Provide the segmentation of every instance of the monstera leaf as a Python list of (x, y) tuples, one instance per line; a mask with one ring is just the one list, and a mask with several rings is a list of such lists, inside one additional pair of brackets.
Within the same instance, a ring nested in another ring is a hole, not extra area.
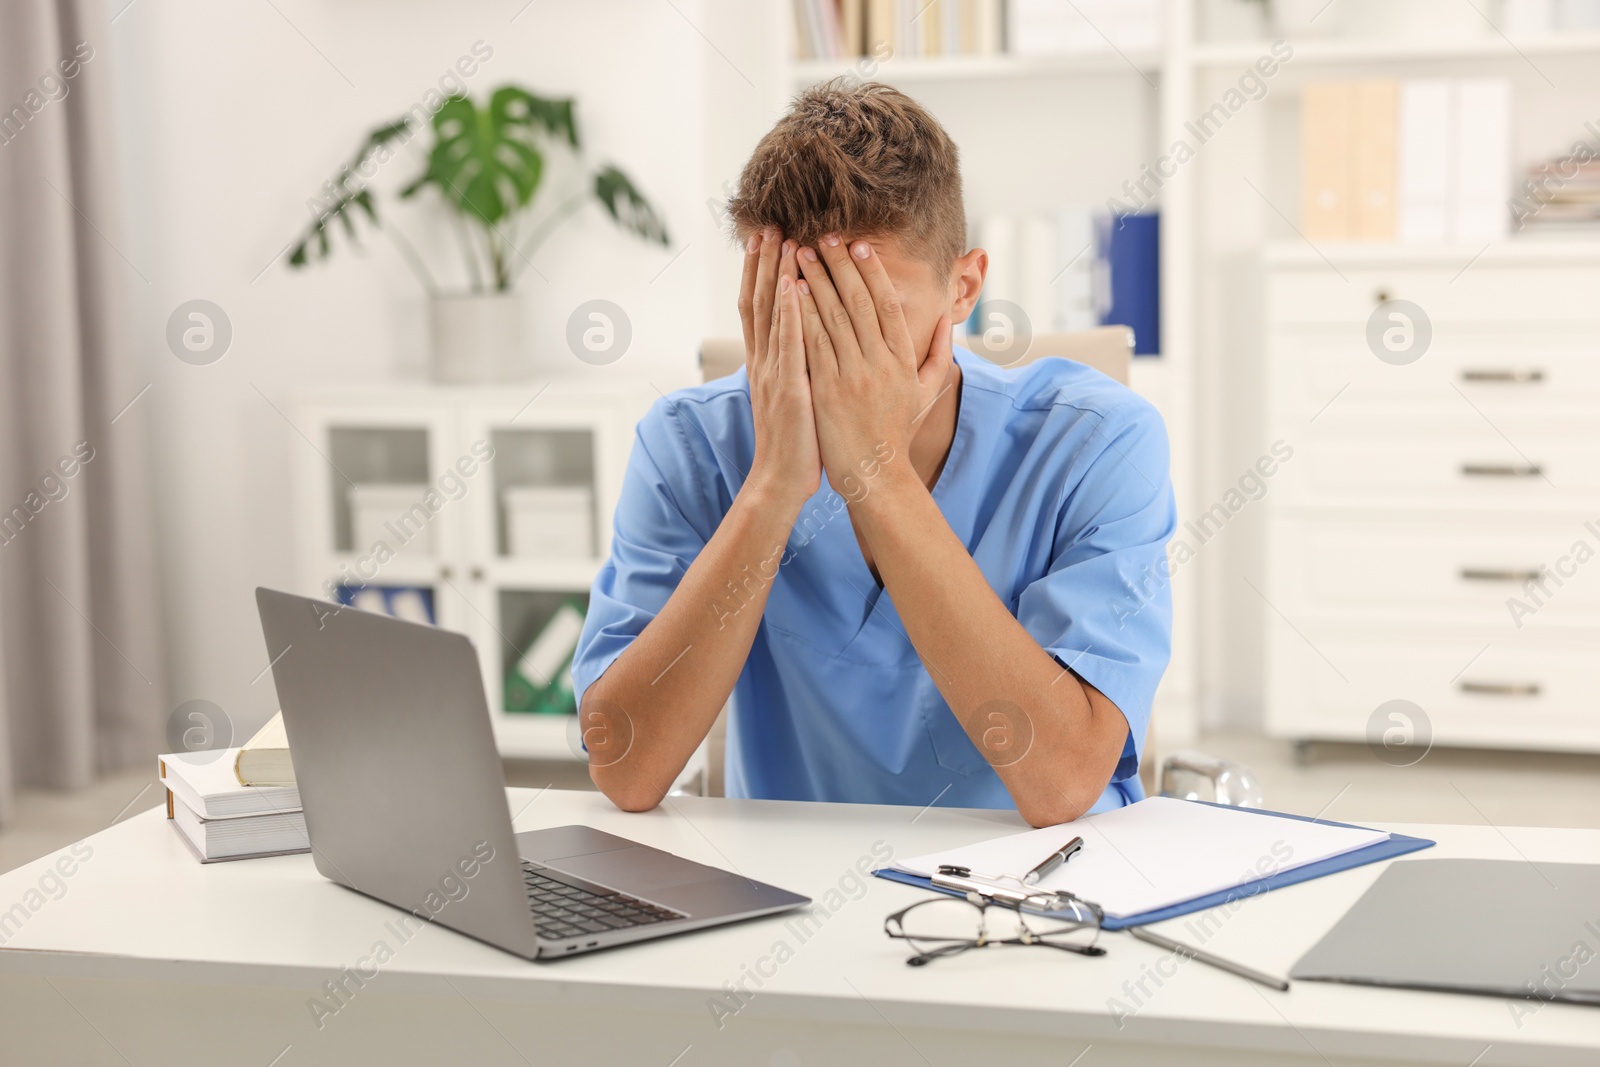
[(326, 258), (329, 253), (328, 229), (333, 222), (338, 221), (353, 242), (357, 238), (353, 209), (359, 209), (373, 226), (379, 225), (376, 207), (370, 190), (363, 186), (359, 176), (369, 160), (392, 141), (408, 139), (410, 128), (406, 120), (402, 119), (374, 129), (360, 146), (352, 159), (342, 167), (337, 176), (325, 184), (323, 202), (309, 201), (316, 208), (309, 228), (293, 247), (289, 259), (290, 266), (301, 267), (308, 263), (311, 243), (315, 241), (317, 258)]
[(436, 138), (425, 172), (401, 191), (401, 197), (410, 197), (427, 185), (434, 185), (443, 197), (464, 214), (492, 228), (530, 203), (544, 174), (543, 137), (562, 139), (576, 149), (578, 140), (571, 99), (543, 99), (512, 85), (499, 88), (481, 110), (468, 96), (452, 96), (431, 119)]
[(594, 180), (594, 194), (613, 219), (624, 228), (645, 239), (665, 246), (670, 242), (664, 222), (627, 176), (613, 166), (605, 166), (597, 173)]

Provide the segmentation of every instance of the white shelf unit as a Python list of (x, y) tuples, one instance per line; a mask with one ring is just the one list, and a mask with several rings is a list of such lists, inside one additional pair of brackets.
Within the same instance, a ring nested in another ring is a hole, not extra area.
[[(1268, 501), (1269, 562), (1263, 596), (1291, 624), (1268, 627), (1267, 724), (1274, 735), (1296, 740), (1373, 740), (1368, 723), (1382, 703), (1409, 700), (1427, 715), (1433, 744), (1600, 752), (1600, 717), (1589, 681), (1594, 649), (1600, 642), (1600, 583), (1574, 555), (1580, 541), (1591, 556), (1600, 544), (1600, 445), (1593, 428), (1600, 397), (1600, 315), (1591, 296), (1600, 286), (1600, 242), (1525, 241), (1477, 249), (1328, 248), (1309, 257), (1303, 247), (1270, 248), (1267, 257), (1269, 434), (1295, 443)], [(1367, 318), (1384, 299), (1411, 300), (1431, 319), (1431, 342), (1419, 360), (1398, 366), (1375, 358), (1366, 341)]]
[[(969, 223), (991, 214), (1045, 211), (1072, 205), (1101, 205), (1155, 155), (1155, 146), (1170, 143), (1188, 111), (1188, 50), (1188, 5), (1169, 2), (1168, 43), (1163, 47), (1052, 55), (892, 57), (882, 61), (796, 59), (788, 41), (785, 96), (813, 83), (843, 75), (880, 80), (903, 87), (939, 117), (961, 149)], [(1188, 280), (1174, 267), (1187, 256), (1185, 192), (1172, 190), (1162, 206), (1162, 353), (1134, 359), (1130, 384), (1162, 411), (1172, 444), (1172, 474), (1181, 517), (1194, 499), (1192, 453), (1185, 445), (1192, 433)], [(1199, 732), (1195, 572), (1180, 566), (1172, 578), (1175, 606), (1173, 658), (1156, 697), (1154, 716), (1160, 748), (1192, 744)], [(1060, 129), (1059, 138), (1040, 137), (1040, 129)]]
[[(1293, 42), (1295, 64), (1366, 65), (1377, 63), (1410, 63), (1461, 60), (1511, 60), (1521, 62), (1530, 57), (1600, 55), (1600, 32), (1578, 31), (1512, 38), (1486, 31), (1483, 35), (1465, 38), (1344, 39), (1332, 38)], [(1194, 50), (1194, 64), (1204, 67), (1248, 65), (1271, 46), (1270, 40), (1199, 43)]]
[[(648, 384), (574, 378), (490, 388), (406, 385), (320, 390), (299, 397), (294, 421), (314, 447), (297, 450), (295, 482), (298, 585), (305, 595), (327, 596), (330, 582), (420, 588), (431, 596), (437, 625), (469, 635), (478, 651), (497, 741), (507, 758), (580, 759), (573, 715), (507, 711), (505, 675), (559, 606), (571, 598), (586, 604), (590, 586), (610, 546), (611, 519), (638, 420), (658, 394)], [(503, 490), (518, 485), (588, 487), (594, 501), (592, 550), (576, 558), (517, 558), (508, 552)], [(395, 552), (392, 559), (354, 541), (349, 496), (351, 485), (429, 485), (438, 495), (429, 519), (427, 503), (403, 526), (396, 520), (381, 528), (380, 538)], [(432, 551), (420, 552), (414, 530), (427, 527)]]
[[(1508, 39), (1485, 24), (1481, 35), (1290, 39), (1293, 55), (1267, 83), (1266, 99), (1250, 100), (1161, 187), (1157, 203), (1162, 214), (1162, 354), (1135, 362), (1134, 385), (1163, 411), (1172, 441), (1180, 523), (1205, 511), (1271, 441), (1265, 405), (1260, 255), (1269, 243), (1295, 239), (1298, 211), (1298, 91), (1305, 80), (1494, 73), (1512, 76), (1519, 104), (1532, 109), (1559, 99), (1573, 105), (1561, 121), (1542, 110), (1518, 138), (1516, 166), (1568, 148), (1600, 106), (1600, 32), (1572, 31)], [(895, 83), (931, 107), (961, 145), (970, 216), (1040, 208), (1045, 195), (1101, 205), (1181, 140), (1195, 140), (1186, 124), (1213, 106), (1272, 45), (1273, 37), (1208, 38), (1200, 31), (1209, 14), (1198, 0), (1166, 0), (1161, 48), (1047, 56), (893, 57), (883, 61), (788, 59), (782, 98), (813, 82), (845, 74)], [(1265, 517), (1258, 508), (1175, 576), (1174, 658), (1157, 699), (1156, 717), (1166, 744), (1192, 739), (1203, 718), (1212, 726), (1255, 726), (1264, 714), (1267, 634), (1276, 621), (1240, 578), (1259, 581), (1267, 545)], [(1461, 268), (1483, 249), (1377, 246), (1362, 253), (1401, 262), (1436, 256)], [(793, 57), (791, 18), (772, 21), (786, 57)], [(1516, 245), (1499, 255), (1582, 255), (1581, 251), (1522, 251)], [(1318, 253), (1303, 245), (1298, 253), (1322, 262)]]

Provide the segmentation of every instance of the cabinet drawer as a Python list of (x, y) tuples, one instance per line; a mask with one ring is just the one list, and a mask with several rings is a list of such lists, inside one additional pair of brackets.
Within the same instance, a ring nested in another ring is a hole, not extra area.
[(1598, 318), (1593, 294), (1600, 290), (1600, 266), (1589, 264), (1519, 266), (1480, 261), (1463, 271), (1467, 256), (1461, 265), (1446, 267), (1392, 266), (1341, 266), (1338, 273), (1321, 261), (1313, 266), (1269, 269), (1266, 281), (1268, 320), (1272, 326), (1364, 325), (1375, 308), (1386, 299), (1408, 300), (1420, 306), (1434, 324), (1505, 322), (1510, 319), (1531, 323), (1592, 322)]
[(1497, 435), (1485, 433), (1474, 443), (1426, 440), (1319, 440), (1297, 443), (1292, 461), (1281, 465), (1282, 502), (1295, 505), (1340, 504), (1391, 506), (1421, 505), (1502, 509), (1586, 508), (1600, 498), (1600, 443), (1528, 437), (1517, 438), (1520, 453)]
[(1268, 623), (1268, 729), (1277, 736), (1365, 741), (1376, 708), (1392, 699), (1405, 699), (1419, 706), (1427, 717), (1434, 744), (1600, 751), (1600, 698), (1593, 683), (1594, 649), (1600, 641), (1600, 631), (1572, 631), (1560, 639), (1532, 639), (1525, 634), (1507, 638), (1505, 627), (1456, 628), (1443, 637), (1428, 627), (1397, 627), (1379, 622), (1360, 630), (1299, 623), (1303, 638), (1278, 620)]
[(1514, 630), (1531, 624), (1531, 619), (1600, 620), (1600, 523), (1587, 526), (1571, 519), (1541, 523), (1422, 522), (1403, 519), (1335, 519), (1279, 517), (1270, 526), (1272, 600), (1291, 618), (1325, 615), (1382, 617), (1400, 613), (1459, 621), (1476, 620)]
[(1476, 406), (1492, 419), (1534, 412), (1575, 418), (1591, 424), (1600, 398), (1600, 344), (1593, 338), (1529, 331), (1508, 334), (1479, 331), (1465, 337), (1460, 329), (1437, 337), (1425, 354), (1415, 363), (1394, 366), (1378, 359), (1367, 346), (1364, 335), (1351, 331), (1325, 336), (1275, 334), (1268, 345), (1275, 408), (1295, 421), (1336, 420), (1351, 410), (1387, 413), (1400, 409), (1468, 413)]

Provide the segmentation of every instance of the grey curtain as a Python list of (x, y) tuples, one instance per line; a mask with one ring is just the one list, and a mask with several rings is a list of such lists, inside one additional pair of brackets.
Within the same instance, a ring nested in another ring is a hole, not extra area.
[(108, 14), (99, 0), (5, 0), (0, 5), (0, 823), (19, 783), (77, 788), (101, 772), (150, 759), (162, 745), (165, 701), (145, 434), (150, 407), (146, 396), (131, 404), (151, 380), (138, 365), (128, 311), (128, 287), (148, 285), (124, 257), (111, 131)]

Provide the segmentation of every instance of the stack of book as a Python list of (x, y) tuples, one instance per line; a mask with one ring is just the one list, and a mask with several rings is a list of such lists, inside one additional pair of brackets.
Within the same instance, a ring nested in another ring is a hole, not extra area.
[(1503, 236), (1509, 228), (1512, 103), (1510, 81), (1504, 78), (1426, 79), (1309, 83), (1302, 96), (1302, 232), (1309, 241), (1399, 241), (1405, 243), (1484, 242)]
[[(298, 790), (294, 781), (280, 714), (244, 748), (159, 756), (158, 771), (168, 791), (167, 812), (169, 823), (202, 863), (308, 852), (310, 844)], [(275, 783), (247, 785), (241, 781), (241, 766), (246, 780)]]
[(1600, 225), (1600, 150), (1579, 141), (1572, 153), (1530, 167), (1525, 181), (1516, 192), (1511, 206), (1517, 230), (1532, 233), (1551, 233), (1558, 232), (1593, 233)]

